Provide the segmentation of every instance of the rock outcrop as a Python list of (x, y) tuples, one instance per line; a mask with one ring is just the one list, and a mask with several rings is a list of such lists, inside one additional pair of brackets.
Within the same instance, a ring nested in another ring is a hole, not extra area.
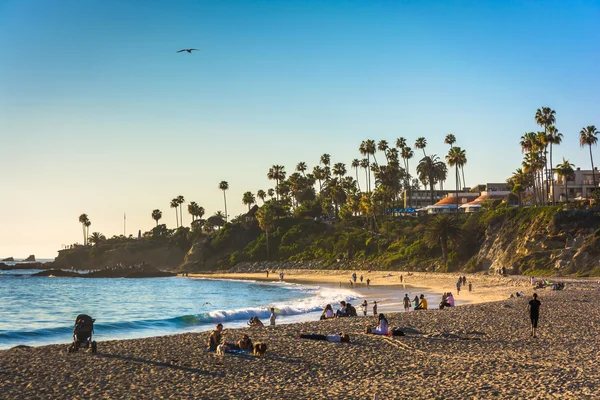
[(34, 255), (30, 255), (30, 256), (23, 260), (23, 262), (36, 262), (35, 256)]
[(14, 262), (14, 258), (13, 257), (10, 257), (0, 260), (2, 262)]

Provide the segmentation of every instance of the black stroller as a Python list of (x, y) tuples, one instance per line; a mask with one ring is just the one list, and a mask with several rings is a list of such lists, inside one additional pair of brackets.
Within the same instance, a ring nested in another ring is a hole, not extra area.
[(74, 340), (70, 347), (69, 346), (68, 352), (77, 352), (81, 348), (91, 348), (92, 353), (96, 353), (97, 349), (97, 345), (95, 341), (92, 340), (93, 330), (94, 332), (93, 325), (96, 319), (92, 319), (89, 315), (81, 314), (76, 317), (73, 334), (73, 338)]

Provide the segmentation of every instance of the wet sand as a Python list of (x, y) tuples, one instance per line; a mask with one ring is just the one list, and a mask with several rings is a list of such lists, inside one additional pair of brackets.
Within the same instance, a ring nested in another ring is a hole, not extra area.
[[(202, 351), (209, 333), (194, 333), (142, 339), (100, 342), (97, 354), (86, 353), (68, 354), (64, 345), (0, 351), (0, 391), (2, 399), (75, 398), (127, 398), (150, 399), (174, 398), (239, 399), (374, 399), (408, 398), (419, 399), (476, 398), (480, 399), (595, 398), (600, 387), (600, 363), (598, 329), (600, 325), (600, 289), (595, 282), (574, 282), (563, 291), (539, 290), (542, 307), (538, 338), (531, 338), (526, 307), (528, 298), (517, 298), (438, 310), (404, 312), (387, 315), (391, 325), (403, 328), (408, 334), (403, 337), (386, 337), (364, 334), (365, 327), (377, 323), (373, 316), (300, 323), (261, 328), (227, 330), (227, 340), (236, 340), (245, 332), (255, 341), (268, 343), (267, 357), (228, 355), (220, 357)], [(295, 336), (300, 332), (328, 334), (341, 331), (349, 333), (353, 342), (347, 344), (301, 340)], [(528, 297), (534, 290), (520, 286)]]

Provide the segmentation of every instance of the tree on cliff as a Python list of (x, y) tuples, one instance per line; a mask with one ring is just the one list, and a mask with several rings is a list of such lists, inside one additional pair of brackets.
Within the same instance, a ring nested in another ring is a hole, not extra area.
[(175, 209), (176, 213), (176, 228), (180, 227), (179, 226), (178, 212), (179, 204), (177, 198), (173, 198), (170, 203), (170, 207)]
[(158, 226), (158, 223), (159, 221), (162, 217), (162, 212), (158, 209), (156, 209), (152, 211), (152, 220), (153, 218), (156, 222), (156, 226)]
[(589, 150), (592, 169), (592, 174), (594, 190), (594, 193), (596, 193), (597, 186), (596, 183), (595, 173), (591, 148), (592, 145), (596, 145), (598, 140), (597, 136), (599, 132), (594, 125), (592, 125), (582, 129), (580, 133), (580, 145), (582, 148), (589, 145)]
[(444, 272), (447, 271), (448, 255), (448, 245), (450, 241), (456, 245), (460, 240), (462, 236), (462, 229), (459, 221), (457, 217), (446, 215), (439, 215), (428, 223), (425, 229), (424, 240), (425, 242), (430, 248), (435, 246), (440, 245), (444, 264)]
[(98, 232), (93, 232), (89, 238), (89, 242), (94, 244), (96, 246), (103, 241), (106, 240), (106, 237), (102, 234)]
[(257, 191), (257, 197), (261, 200), (263, 204), (265, 203), (265, 199), (267, 195), (265, 191), (261, 189)]
[(280, 181), (284, 180), (286, 176), (286, 174), (284, 166), (278, 165), (273, 165), (269, 170), (267, 176), (268, 179), (276, 181), (276, 185), (275, 190), (276, 198), (279, 199), (279, 195), (280, 191), (279, 189)]
[(250, 211), (251, 206), (257, 202), (253, 193), (249, 191), (248, 191), (243, 194), (242, 203), (248, 206), (248, 211)]
[(228, 217), (227, 211), (226, 192), (229, 188), (229, 186), (228, 182), (225, 181), (221, 181), (219, 184), (218, 188), (223, 191), (224, 203), (225, 214), (224, 217), (226, 223), (227, 221), (227, 215)]
[(569, 176), (574, 173), (573, 166), (574, 168), (574, 164), (571, 163), (563, 157), (563, 161), (562, 163), (557, 165), (555, 169), (555, 172), (564, 179), (565, 193), (565, 202), (568, 202), (568, 193), (567, 180), (568, 176)]
[(544, 128), (544, 132), (539, 132), (538, 137), (543, 149), (542, 156), (543, 154), (544, 163), (543, 167), (545, 172), (542, 181), (542, 187), (545, 179), (546, 196), (544, 198), (544, 204), (547, 202), (550, 191), (548, 171), (548, 161), (547, 157), (548, 149), (548, 145), (552, 145), (552, 139), (548, 133), (548, 128), (556, 123), (555, 111), (548, 107), (542, 107), (541, 109), (537, 109), (535, 116), (535, 120), (538, 125)]
[(269, 239), (269, 232), (274, 228), (275, 214), (274, 210), (267, 204), (259, 209), (256, 215), (260, 228), (265, 232), (267, 253), (267, 260), (271, 259), (270, 258)]
[[(559, 132), (557, 128), (552, 125), (547, 128), (547, 139), (550, 145), (550, 167), (552, 166), (553, 156), (553, 145), (560, 145), (563, 138), (563, 134)], [(554, 180), (552, 176), (551, 181), (551, 192), (554, 193)], [(554, 203), (554, 199), (552, 197), (551, 202)]]
[(86, 226), (86, 222), (89, 221), (88, 215), (84, 213), (79, 216), (79, 221), (82, 225), (83, 233), (83, 245), (87, 245), (87, 241)]
[(465, 151), (458, 147), (451, 147), (450, 151), (446, 157), (446, 161), (450, 167), (455, 167), (456, 191), (456, 213), (460, 212), (459, 211), (459, 198), (458, 194), (461, 183), (459, 171), (465, 165), (467, 161)]

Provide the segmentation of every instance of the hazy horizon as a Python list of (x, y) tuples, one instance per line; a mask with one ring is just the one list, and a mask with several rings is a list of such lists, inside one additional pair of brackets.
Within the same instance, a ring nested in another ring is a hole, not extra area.
[[(0, 199), (0, 256), (53, 258), (61, 246), (83, 241), (78, 216), (86, 212), (92, 223), (90, 230), (110, 236), (123, 233), (123, 216), (126, 212), (128, 235), (153, 228), (152, 210), (159, 208), (168, 227), (176, 225), (170, 199), (184, 195), (184, 224), (190, 226), (187, 204), (195, 200), (210, 215), (224, 208), (218, 182), (228, 180), (227, 205), (230, 218), (248, 210), (241, 202), (242, 192), (274, 187), (265, 175), (272, 164), (284, 165), (289, 175), (301, 160), (312, 169), (323, 153), (331, 154), (332, 162), (344, 162), (353, 176), (349, 163), (360, 156), (358, 148), (363, 139), (386, 140), (392, 144), (402, 135), (412, 144), (419, 135), (427, 138), (427, 151), (443, 159), (448, 150), (443, 137), (452, 132), (469, 158), (465, 170), (467, 186), (505, 181), (521, 163), (520, 135), (541, 129), (533, 121), (536, 109), (546, 105), (556, 110), (557, 127), (564, 135), (563, 144), (554, 148), (554, 165), (564, 157), (583, 169), (590, 169), (588, 149), (580, 149), (577, 138), (582, 126), (600, 125), (600, 76), (597, 72), (600, 55), (600, 3), (593, 1), (529, 3), (494, 1), (473, 4), (458, 1), (354, 2), (313, 1), (270, 2), (266, 1), (184, 1), (173, 3), (104, 2), (0, 0), (0, 141), (3, 151), (0, 161), (4, 192)], [(450, 172), (444, 188), (454, 188), (454, 174)], [(411, 162), (412, 174), (421, 155), (417, 150)], [(175, 51), (190, 47), (201, 50), (190, 54)]]

